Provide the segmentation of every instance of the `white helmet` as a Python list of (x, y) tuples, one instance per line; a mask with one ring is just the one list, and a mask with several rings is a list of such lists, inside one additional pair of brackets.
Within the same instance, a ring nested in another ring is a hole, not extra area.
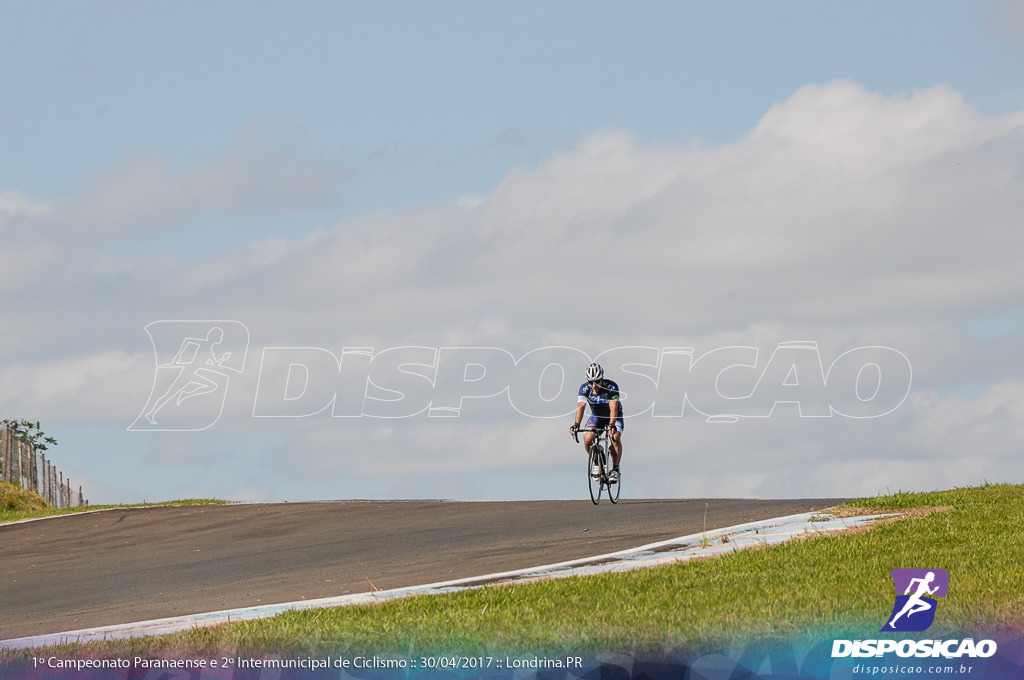
[(587, 381), (593, 382), (601, 380), (604, 374), (603, 368), (598, 363), (591, 363), (587, 369), (586, 373)]

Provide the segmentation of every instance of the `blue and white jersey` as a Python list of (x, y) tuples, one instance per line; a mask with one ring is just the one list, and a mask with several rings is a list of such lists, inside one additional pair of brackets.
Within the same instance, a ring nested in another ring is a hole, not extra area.
[(601, 380), (600, 384), (595, 388), (588, 382), (583, 383), (580, 388), (578, 398), (578, 403), (588, 402), (593, 415), (600, 418), (608, 418), (610, 414), (610, 405), (612, 401), (618, 402), (617, 417), (621, 418), (623, 414), (622, 404), (619, 400), (619, 388), (616, 382), (606, 378)]

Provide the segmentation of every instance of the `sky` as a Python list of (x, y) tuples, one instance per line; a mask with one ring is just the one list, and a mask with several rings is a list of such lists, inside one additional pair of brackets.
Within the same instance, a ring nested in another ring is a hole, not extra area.
[(1022, 480), (1024, 428), (1024, 231), (1024, 3), (1008, 1), (816, 3), (108, 2), (0, 3), (0, 415), (37, 421), (59, 442), (49, 455), (94, 504), (209, 496), (251, 502), (393, 497), (481, 500), (585, 497), (584, 453), (568, 434), (586, 365), (596, 358), (623, 390), (623, 497), (847, 497)]

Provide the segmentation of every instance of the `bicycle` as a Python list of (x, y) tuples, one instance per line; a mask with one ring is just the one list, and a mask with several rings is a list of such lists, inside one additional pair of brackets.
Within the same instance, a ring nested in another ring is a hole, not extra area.
[[(607, 488), (607, 495), (611, 503), (616, 504), (619, 498), (621, 483), (610, 480), (610, 474), (613, 468), (613, 463), (610, 448), (609, 429), (606, 427), (589, 430), (595, 434), (588, 453), (587, 477), (591, 500), (595, 505), (599, 504), (602, 492)], [(575, 440), (578, 444), (580, 430), (576, 430), (573, 434)], [(592, 474), (595, 467), (599, 474)]]

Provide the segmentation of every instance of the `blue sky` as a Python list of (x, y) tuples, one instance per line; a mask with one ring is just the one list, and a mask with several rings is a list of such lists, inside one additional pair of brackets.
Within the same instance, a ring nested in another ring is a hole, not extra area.
[(8, 5), (2, 36), (4, 109), (1, 130), (5, 151), (0, 182), (36, 196), (72, 191), (89, 174), (133, 153), (156, 152), (177, 168), (223, 153), (246, 125), (285, 137), (311, 155), (351, 171), (331, 210), (347, 214), (489, 191), (515, 163), (535, 163), (584, 134), (611, 127), (633, 130), (640, 140), (727, 142), (745, 134), (769, 106), (806, 84), (846, 77), (882, 94), (906, 93), (945, 82), (985, 113), (1003, 113), (1024, 105), (1022, 90), (1009, 86), (1023, 75), (1019, 47), (992, 32), (987, 3), (730, 3), (726, 8), (703, 3), (484, 3), (286, 3), (105, 3)]
[[(526, 431), (505, 410), (453, 424), (308, 421), (255, 423), (244, 414), (264, 346), (501, 346), (520, 353), (548, 345), (572, 345), (594, 354), (620, 346), (757, 346), (767, 358), (779, 341), (815, 340), (830, 359), (862, 344), (898, 347), (914, 366), (914, 387), (901, 411), (868, 425), (768, 421), (715, 431), (698, 420), (632, 423), (634, 491), (646, 495), (827, 495), (1019, 478), (1023, 470), (1002, 455), (1020, 431), (1022, 292), (1004, 275), (1020, 263), (1020, 241), (1011, 233), (1020, 186), (1024, 66), (1024, 13), (1016, 2), (824, 3), (204, 3), (110, 2), (3, 4), (0, 42), (0, 281), (11, 321), (0, 343), (0, 379), (11, 383), (0, 403), (4, 416), (39, 418), (60, 436), (65, 466), (92, 485), (96, 502), (190, 495), (285, 500), (341, 496), (574, 497), (578, 481), (557, 422), (529, 423), (544, 483), (467, 454), (450, 450), (514, 447), (484, 434), (488, 426)], [(128, 432), (153, 384), (153, 351), (144, 327), (165, 319), (229, 319), (251, 332), (245, 399), (204, 433)], [(592, 332), (569, 312), (594, 295), (605, 296), (620, 320)], [(581, 284), (577, 275), (594, 247), (611, 263), (613, 282)], [(407, 441), (423, 441), (437, 469), (408, 473)], [(724, 446), (738, 458), (691, 474), (689, 464)], [(374, 465), (331, 454), (351, 441), (374, 453)], [(788, 464), (734, 475), (736, 463), (774, 457)], [(312, 446), (309, 465), (276, 469), (276, 463)], [(849, 473), (849, 460), (879, 471), (866, 477)], [(933, 436), (936, 418), (956, 431)]]

